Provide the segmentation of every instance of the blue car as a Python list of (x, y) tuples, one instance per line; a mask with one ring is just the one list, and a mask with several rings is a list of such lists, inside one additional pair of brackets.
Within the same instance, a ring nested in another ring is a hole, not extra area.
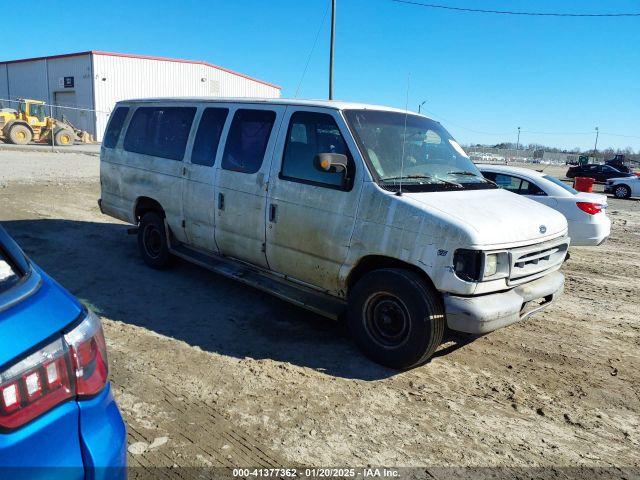
[(126, 477), (126, 429), (108, 383), (108, 366), (105, 341), (100, 321), (96, 316), (28, 259), (4, 229), (0, 226), (0, 478), (41, 479), (121, 479)]

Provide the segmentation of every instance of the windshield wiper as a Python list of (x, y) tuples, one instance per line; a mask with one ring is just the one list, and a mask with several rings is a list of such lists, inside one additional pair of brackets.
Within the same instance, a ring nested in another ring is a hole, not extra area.
[(469, 171), (451, 171), (446, 174), (451, 175), (472, 176), (478, 178), (486, 182), (494, 185), (499, 187), (499, 185), (493, 181), (481, 175), (477, 175), (476, 173)]
[(382, 181), (392, 181), (404, 179), (431, 179), (434, 177), (430, 175), (418, 174), (413, 174), (411, 175), (396, 176), (390, 177), (386, 177), (379, 179)]
[(410, 179), (431, 179), (436, 181), (442, 183), (455, 186), (458, 188), (465, 188), (462, 184), (429, 175), (421, 174), (411, 174), (413, 175), (398, 176), (381, 178), (380, 180), (383, 182)]

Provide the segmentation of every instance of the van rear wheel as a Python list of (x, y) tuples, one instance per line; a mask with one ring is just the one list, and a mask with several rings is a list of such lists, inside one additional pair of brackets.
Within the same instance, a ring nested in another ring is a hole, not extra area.
[(145, 263), (149, 266), (155, 269), (164, 269), (169, 266), (172, 258), (169, 248), (165, 226), (163, 218), (157, 212), (146, 212), (143, 216), (140, 222), (138, 230), (138, 247), (141, 255)]
[(348, 314), (349, 328), (356, 342), (368, 357), (381, 364), (396, 369), (408, 369), (425, 363), (433, 354), (441, 343), (444, 335), (445, 321), (444, 309), (438, 293), (414, 272), (401, 269), (381, 269), (369, 273), (359, 280), (349, 297)]

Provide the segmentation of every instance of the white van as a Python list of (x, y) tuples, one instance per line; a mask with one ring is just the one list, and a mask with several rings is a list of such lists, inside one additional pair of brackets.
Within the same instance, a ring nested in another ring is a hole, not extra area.
[(438, 122), (419, 115), (385, 107), (330, 101), (187, 98), (119, 101), (112, 115), (101, 150), (101, 212), (137, 226), (139, 248), (144, 261), (153, 268), (165, 268), (175, 255), (268, 292), (333, 319), (345, 318), (356, 341), (366, 354), (383, 365), (405, 369), (425, 362), (442, 342), (445, 324), (452, 329), (479, 335), (522, 320), (550, 303), (563, 291), (564, 277), (559, 271), (569, 246), (565, 216), (545, 206), (509, 193), (484, 178), (460, 146)]

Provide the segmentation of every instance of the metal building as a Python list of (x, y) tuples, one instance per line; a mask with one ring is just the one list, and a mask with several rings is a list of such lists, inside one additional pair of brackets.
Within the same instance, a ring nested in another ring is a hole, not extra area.
[(276, 98), (280, 96), (280, 87), (206, 62), (96, 51), (87, 51), (61, 55), (0, 62), (0, 102), (5, 106), (11, 105), (7, 100), (26, 98), (42, 100), (51, 105), (74, 108), (54, 108), (54, 116), (60, 118), (62, 114), (77, 128), (88, 131), (100, 142), (109, 116), (116, 102), (123, 99), (172, 96), (208, 96)]

